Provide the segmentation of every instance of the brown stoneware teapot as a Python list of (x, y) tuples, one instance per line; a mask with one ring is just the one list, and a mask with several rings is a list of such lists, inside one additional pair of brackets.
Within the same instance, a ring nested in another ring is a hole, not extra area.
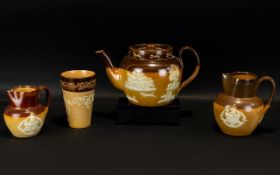
[[(256, 75), (252, 73), (244, 72), (234, 72), (232, 73), (224, 73), (222, 76), (223, 91), (218, 95), (214, 102), (214, 110), (215, 118), (217, 122), (223, 133), (234, 136), (246, 136), (251, 134), (262, 120), (266, 112), (269, 108), (273, 97), (275, 93), (276, 86), (275, 82), (272, 78), (268, 76), (264, 76), (258, 79)], [(271, 95), (267, 103), (264, 104), (260, 98), (256, 94), (260, 84), (268, 79), (272, 84), (272, 90)]]
[[(198, 54), (192, 47), (186, 46), (181, 48), (179, 57), (174, 56), (172, 53), (173, 49), (171, 46), (162, 44), (137, 44), (129, 47), (128, 54), (122, 61), (120, 67), (118, 68), (113, 65), (111, 60), (106, 52), (102, 50), (96, 51), (96, 54), (102, 55), (106, 68), (106, 72), (110, 80), (115, 87), (123, 91), (130, 102), (136, 105), (150, 107), (164, 106), (172, 102), (181, 89), (182, 89), (193, 81), (198, 74), (200, 67), (200, 62)], [(181, 83), (183, 67), (182, 54), (186, 50), (190, 50), (195, 54), (197, 62), (196, 68), (190, 77)]]

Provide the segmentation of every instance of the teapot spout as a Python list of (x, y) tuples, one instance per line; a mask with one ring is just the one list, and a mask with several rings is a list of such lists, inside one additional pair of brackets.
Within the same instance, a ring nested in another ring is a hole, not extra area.
[(104, 65), (106, 68), (106, 72), (108, 77), (110, 81), (113, 85), (115, 87), (120, 90), (123, 90), (123, 80), (122, 76), (123, 72), (121, 68), (116, 68), (113, 64), (110, 58), (107, 53), (103, 50), (98, 50), (95, 52), (98, 56), (99, 55), (102, 57)]
[(107, 53), (103, 50), (98, 50), (95, 52), (96, 54), (101, 56), (105, 67), (108, 68), (109, 67), (110, 68), (114, 68), (115, 67), (112, 62), (110, 58)]

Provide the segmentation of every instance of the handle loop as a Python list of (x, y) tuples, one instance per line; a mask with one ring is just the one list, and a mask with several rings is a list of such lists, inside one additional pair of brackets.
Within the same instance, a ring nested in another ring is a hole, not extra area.
[(189, 78), (182, 82), (181, 86), (179, 87), (178, 92), (180, 91), (194, 80), (197, 76), (199, 72), (200, 68), (200, 60), (198, 55), (196, 51), (192, 47), (188, 46), (185, 46), (181, 48), (180, 51), (179, 56), (182, 63), (182, 55), (184, 51), (188, 50), (192, 51), (195, 55), (196, 57), (197, 63), (196, 67), (194, 71)]
[(45, 86), (40, 86), (38, 87), (39, 91), (40, 94), (40, 91), (45, 91), (45, 95), (46, 103), (45, 105), (47, 108), (50, 104), (50, 94), (49, 89)]
[(256, 87), (256, 91), (258, 90), (261, 83), (265, 81), (270, 81), (272, 85), (272, 89), (271, 94), (267, 102), (266, 104), (265, 102), (264, 109), (264, 114), (269, 108), (273, 97), (274, 97), (276, 90), (276, 83), (274, 79), (272, 77), (268, 76), (262, 76), (257, 82)]

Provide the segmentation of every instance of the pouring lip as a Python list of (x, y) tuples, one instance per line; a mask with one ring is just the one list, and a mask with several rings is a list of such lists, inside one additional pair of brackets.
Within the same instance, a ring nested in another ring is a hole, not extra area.
[[(252, 82), (257, 80), (257, 75), (254, 73), (243, 71), (236, 71), (234, 72), (226, 73), (222, 73), (222, 78), (226, 80), (227, 79), (228, 79), (235, 82), (236, 83), (241, 82), (239, 81), (246, 82)], [(236, 77), (239, 75), (243, 75), (245, 77), (240, 78)]]
[[(7, 90), (8, 94), (10, 92), (20, 92), (18, 93), (23, 92), (28, 94), (33, 93), (37, 91), (38, 91), (38, 87), (31, 85), (20, 85), (16, 86), (12, 88)], [(26, 88), (35, 89), (31, 91), (15, 91), (15, 90), (20, 88)]]

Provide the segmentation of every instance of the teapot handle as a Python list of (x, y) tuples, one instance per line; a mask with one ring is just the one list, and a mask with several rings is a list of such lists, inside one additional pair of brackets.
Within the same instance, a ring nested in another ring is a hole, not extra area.
[(40, 86), (38, 87), (39, 93), (41, 91), (45, 91), (46, 105), (44, 106), (48, 107), (50, 103), (50, 94), (49, 89), (45, 86)]
[(196, 51), (192, 47), (188, 46), (185, 46), (180, 49), (179, 57), (180, 55), (180, 60), (182, 63), (182, 55), (185, 50), (189, 50), (193, 52), (194, 53), (196, 57), (197, 63), (196, 67), (194, 71), (189, 78), (182, 82), (180, 88), (179, 86), (178, 92), (180, 91), (194, 80), (198, 74), (200, 69), (200, 60), (198, 55)]
[(270, 81), (272, 85), (272, 89), (271, 94), (267, 102), (264, 106), (264, 114), (270, 107), (270, 105), (273, 97), (274, 97), (276, 90), (276, 83), (274, 79), (272, 77), (268, 76), (261, 76), (263, 77), (259, 78), (258, 82), (257, 80), (256, 91), (257, 91), (260, 85), (263, 81)]

